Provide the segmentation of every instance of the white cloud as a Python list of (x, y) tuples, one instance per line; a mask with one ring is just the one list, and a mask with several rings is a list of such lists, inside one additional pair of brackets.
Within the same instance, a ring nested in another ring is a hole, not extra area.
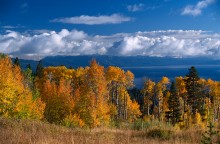
[(194, 5), (189, 5), (184, 8), (181, 14), (184, 15), (188, 15), (197, 16), (201, 14), (203, 9), (207, 7), (209, 5), (215, 2), (215, 0), (201, 0), (203, 1), (199, 1), (197, 4), (193, 6)]
[(167, 56), (172, 57), (180, 57), (203, 56), (207, 56), (216, 57), (220, 56), (220, 34), (215, 34), (208, 32), (203, 31), (185, 30), (187, 31), (181, 30), (153, 31), (145, 32), (129, 33), (121, 33), (107, 36), (99, 35), (94, 35), (96, 36), (89, 35), (82, 31), (74, 30), (70, 31), (66, 29), (64, 29), (59, 32), (51, 31), (46, 31), (39, 34), (33, 34), (21, 33), (14, 31), (8, 31), (4, 34), (0, 34), (0, 52), (23, 58), (35, 59), (37, 57), (42, 57), (60, 55), (91, 55), (95, 54), (102, 55), (109, 55), (132, 56), (138, 55), (147, 56), (154, 56), (163, 57)]
[(132, 18), (128, 17), (118, 14), (113, 14), (111, 15), (106, 15), (94, 16), (82, 15), (78, 17), (71, 17), (61, 18), (57, 18), (50, 21), (52, 22), (56, 22), (72, 24), (83, 24), (90, 25), (107, 24), (115, 24), (131, 21), (131, 19)]
[(135, 12), (144, 10), (145, 5), (141, 3), (140, 4), (128, 5), (127, 8), (128, 11)]

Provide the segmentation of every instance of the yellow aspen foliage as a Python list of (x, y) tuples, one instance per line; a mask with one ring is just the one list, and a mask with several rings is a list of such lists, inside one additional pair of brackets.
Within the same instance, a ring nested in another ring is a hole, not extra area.
[(91, 127), (95, 126), (93, 124), (92, 109), (91, 101), (89, 97), (88, 96), (81, 93), (80, 94), (79, 98), (76, 102), (75, 100), (75, 105), (73, 109), (73, 112), (75, 115), (76, 113), (79, 118), (80, 119), (82, 120), (84, 124), (83, 126), (87, 127)]
[(62, 78), (65, 79), (71, 79), (74, 72), (74, 70), (72, 69), (68, 69), (64, 66), (60, 66), (56, 67), (48, 66), (50, 67), (45, 68), (43, 72), (46, 77), (47, 75), (48, 79), (53, 80), (58, 80)]
[[(133, 82), (134, 80), (134, 76), (132, 72), (128, 71), (126, 72), (118, 67), (110, 66), (106, 69), (106, 79), (108, 84), (109, 96), (109, 101), (115, 108), (117, 112), (112, 113), (111, 115), (113, 119), (120, 120), (125, 119), (123, 120), (131, 119), (129, 118), (133, 116), (135, 117), (137, 116), (135, 112), (134, 116), (131, 111), (129, 114), (129, 105), (130, 107), (132, 103), (131, 102), (130, 97), (127, 91), (127, 89), (128, 89), (134, 86)], [(138, 108), (139, 112), (141, 111)]]
[(126, 116), (125, 118), (130, 122), (132, 122), (141, 116), (141, 113), (139, 107), (140, 107), (138, 103), (136, 101), (132, 101), (130, 98), (129, 93), (128, 95), (127, 91), (124, 91), (124, 96), (125, 96), (127, 101), (126, 104), (127, 106), (125, 110), (126, 110), (124, 114), (122, 110), (122, 112), (119, 111), (120, 113)]
[(85, 124), (83, 120), (79, 118), (81, 117), (76, 114), (72, 114), (74, 115), (71, 114), (67, 116), (66, 116), (63, 121), (62, 124), (68, 127), (81, 127), (82, 128)]
[(128, 100), (128, 119), (131, 123), (132, 122), (141, 116), (141, 113), (139, 108), (139, 104), (135, 101)]
[[(115, 82), (121, 83), (125, 82), (126, 78), (125, 79), (124, 71), (118, 67), (110, 66), (107, 68), (106, 75), (106, 79), (108, 83)], [(128, 75), (130, 75), (130, 79), (132, 77), (129, 71)]]
[(44, 68), (43, 70), (41, 78), (37, 77), (36, 76), (35, 83), (36, 87), (39, 89), (40, 95), (42, 99), (46, 104), (44, 115), (47, 120), (52, 123), (62, 123), (62, 120), (67, 117), (66, 116), (70, 115), (72, 110), (74, 106), (74, 103), (72, 95), (72, 90), (71, 81), (74, 71), (73, 69), (68, 69), (64, 66), (61, 66), (57, 67), (52, 67)]
[(100, 126), (105, 126), (109, 124), (110, 118), (110, 107), (108, 103), (109, 99), (107, 87), (107, 84), (104, 71), (104, 67), (99, 65), (95, 60), (91, 61), (90, 67), (88, 67), (84, 68), (80, 67), (72, 72), (71, 83), (66, 85), (71, 86), (71, 96), (73, 103), (72, 102), (71, 114), (67, 115), (63, 120), (64, 124), (66, 122), (70, 123), (71, 121), (76, 124), (78, 122), (70, 120), (74, 117), (77, 118), (80, 126), (87, 127), (91, 127), (89, 128)]
[(24, 79), (19, 66), (13, 66), (10, 58), (6, 57), (0, 59), (0, 71), (1, 69), (0, 78), (0, 114), (4, 117), (22, 118), (23, 120), (24, 118), (31, 119), (42, 119), (45, 106), (45, 104), (39, 98), (35, 99), (33, 99), (31, 91), (27, 88), (24, 85), (23, 79)]
[(181, 75), (180, 77), (176, 77), (176, 86), (178, 94), (178, 95), (182, 96), (183, 95), (187, 92), (186, 89), (186, 85), (184, 81), (184, 79)]
[(179, 124), (182, 126), (180, 127), (186, 126), (187, 122), (187, 112), (189, 109), (187, 103), (187, 94), (186, 85), (183, 77), (181, 76), (179, 77), (177, 77), (175, 78), (176, 82), (177, 94), (180, 98), (180, 102), (182, 113), (182, 118), (183, 122)]
[(126, 71), (125, 73), (125, 77), (126, 79), (125, 84), (126, 88), (129, 88), (134, 86), (133, 81), (134, 83), (134, 74), (130, 71)]
[(45, 105), (39, 98), (37, 99), (33, 102), (33, 99), (31, 93), (27, 91), (25, 91), (24, 94), (19, 96), (18, 98), (18, 102), (13, 112), (13, 117), (17, 118), (26, 119), (24, 118), (33, 119), (43, 119), (44, 117), (43, 113), (45, 108)]
[(73, 91), (74, 91), (80, 88), (83, 84), (85, 78), (86, 70), (84, 68), (80, 67), (74, 71), (72, 77), (72, 83)]
[(202, 122), (202, 118), (200, 114), (201, 113), (196, 112), (195, 116), (192, 115), (192, 126), (204, 129), (205, 127), (205, 123)]
[(208, 79), (207, 82), (208, 91), (208, 95), (209, 99), (206, 100), (206, 103), (208, 111), (208, 119), (214, 122), (218, 120), (219, 120), (220, 116), (219, 118), (220, 104), (220, 83), (216, 81), (214, 81), (210, 79)]
[(42, 83), (43, 87), (43, 88), (41, 91), (41, 95), (42, 99), (46, 104), (45, 112), (44, 115), (47, 120), (52, 123), (61, 123), (64, 118), (69, 115), (70, 115), (72, 110), (74, 106), (74, 102), (72, 97), (71, 94), (71, 89), (70, 82), (64, 81), (66, 80), (61, 79), (58, 85), (54, 82), (50, 82), (50, 80), (46, 80), (46, 82)]
[(157, 114), (159, 121), (162, 117), (161, 116), (164, 112), (164, 110), (162, 108), (164, 93), (164, 92), (167, 88), (167, 86), (169, 83), (169, 79), (166, 77), (162, 77), (162, 78), (157, 84), (155, 89), (156, 93), (157, 100), (158, 100), (157, 112), (156, 116)]
[(108, 125), (110, 118), (108, 101), (109, 95), (108, 97), (107, 83), (105, 78), (104, 67), (99, 65), (95, 60), (92, 60), (88, 69), (87, 74), (88, 78), (86, 79), (85, 80), (85, 84), (86, 88), (83, 90), (87, 91), (87, 95), (90, 97), (91, 103), (91, 109), (92, 115), (91, 113), (93, 124), (92, 126), (94, 127), (102, 125)]
[(150, 106), (152, 103), (152, 101), (151, 101), (154, 95), (154, 92), (156, 83), (152, 81), (149, 79), (147, 80), (145, 80), (144, 85), (142, 91), (144, 98), (143, 110), (143, 114), (145, 114), (149, 116), (150, 114)]

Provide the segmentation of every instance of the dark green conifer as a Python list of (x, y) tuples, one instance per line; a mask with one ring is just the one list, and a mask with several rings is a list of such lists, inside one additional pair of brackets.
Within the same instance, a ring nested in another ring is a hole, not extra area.
[(40, 77), (40, 79), (43, 75), (43, 68), (42, 61), (41, 59), (38, 63), (36, 70), (36, 76)]
[(192, 111), (193, 115), (195, 115), (197, 110), (198, 110), (200, 105), (199, 104), (200, 97), (201, 97), (199, 93), (200, 91), (199, 79), (200, 79), (197, 71), (195, 67), (193, 66), (189, 69), (189, 73), (186, 76), (185, 82), (186, 84), (187, 94), (188, 94), (187, 98), (187, 102), (191, 109), (191, 113)]
[(15, 63), (13, 64), (20, 67), (20, 62), (18, 58), (19, 57), (16, 57), (13, 63)]
[(211, 121), (207, 127), (208, 127), (208, 130), (206, 131), (202, 134), (202, 138), (201, 143), (204, 144), (210, 144), (217, 143), (213, 141), (215, 141), (214, 138), (218, 133), (218, 131), (214, 130), (214, 126), (212, 122)]
[(181, 117), (180, 101), (178, 96), (177, 93), (176, 87), (174, 82), (172, 82), (170, 90), (170, 95), (168, 99), (168, 105), (169, 111), (166, 112), (166, 117), (169, 122), (171, 120), (172, 125), (174, 125), (180, 121)]

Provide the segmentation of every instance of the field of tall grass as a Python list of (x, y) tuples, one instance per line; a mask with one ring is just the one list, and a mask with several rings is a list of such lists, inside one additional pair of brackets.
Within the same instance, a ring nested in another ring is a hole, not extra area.
[(145, 128), (142, 130), (135, 130), (119, 128), (104, 128), (88, 129), (68, 128), (43, 122), (38, 121), (24, 120), (6, 119), (0, 118), (0, 143), (5, 144), (18, 144), (22, 143), (29, 144), (74, 144), (115, 144), (113, 143), (122, 144), (134, 144), (138, 143), (143, 144), (160, 144), (158, 143), (165, 144), (192, 144), (200, 143), (201, 139), (201, 131), (193, 129), (183, 130), (175, 130), (174, 128), (158, 127), (155, 126), (150, 128)]

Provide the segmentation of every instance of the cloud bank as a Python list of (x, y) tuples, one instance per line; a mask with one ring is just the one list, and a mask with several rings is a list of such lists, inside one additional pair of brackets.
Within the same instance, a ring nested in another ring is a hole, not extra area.
[(153, 31), (147, 32), (125, 33), (121, 33), (107, 36), (99, 35), (92, 36), (82, 31), (74, 30), (70, 31), (66, 29), (64, 29), (59, 32), (51, 31), (35, 34), (21, 33), (14, 31), (8, 31), (4, 34), (0, 34), (0, 52), (23, 58), (30, 59), (34, 59), (38, 57), (42, 57), (59, 55), (92, 55), (96, 54), (101, 55), (132, 56), (139, 55), (145, 56), (172, 57), (181, 57), (204, 56), (216, 57), (220, 56), (220, 34), (214, 34), (209, 32), (189, 30), (185, 31), (181, 30)]
[(71, 24), (81, 24), (92, 25), (109, 24), (117, 24), (125, 22), (131, 21), (131, 19), (132, 18), (128, 17), (118, 14), (114, 14), (110, 15), (106, 15), (94, 16), (82, 15), (78, 17), (71, 17), (61, 18), (57, 18), (50, 21), (53, 22), (57, 22)]
[(197, 16), (201, 14), (203, 9), (207, 7), (211, 4), (215, 2), (215, 0), (201, 0), (203, 1), (199, 1), (195, 6), (191, 5), (186, 6), (183, 10), (181, 14), (184, 15), (188, 15)]

